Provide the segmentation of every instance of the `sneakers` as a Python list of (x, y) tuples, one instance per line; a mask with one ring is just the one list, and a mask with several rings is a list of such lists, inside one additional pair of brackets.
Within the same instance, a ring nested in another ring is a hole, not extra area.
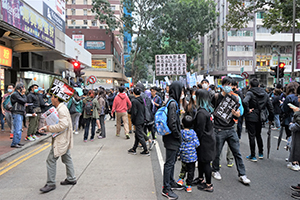
[(10, 133), (10, 139), (13, 139), (13, 133)]
[(144, 151), (140, 152), (141, 155), (150, 156), (150, 155), (149, 151)]
[(150, 143), (149, 150), (151, 151), (155, 144), (155, 140), (152, 140), (151, 145)]
[(273, 128), (271, 129), (276, 131), (277, 129), (279, 131), (281, 128), (282, 127), (276, 128), (277, 127)]
[(43, 188), (40, 188), (40, 190), (42, 193), (46, 193), (51, 191), (57, 188), (56, 187), (55, 185), (51, 186), (50, 186), (46, 184)]
[(186, 185), (186, 192), (191, 193), (192, 191), (192, 187), (189, 185), (190, 186)]
[(183, 190), (184, 188), (184, 186), (181, 186), (179, 185), (175, 182), (171, 184), (171, 190)]
[(37, 140), (39, 139), (40, 138), (35, 135), (32, 135), (32, 138), (36, 140)]
[(120, 137), (120, 134), (116, 134), (117, 137)]
[(80, 133), (77, 131), (74, 132), (75, 136), (76, 135)]
[(264, 157), (264, 155), (263, 154), (259, 154), (259, 159), (263, 159)]
[(246, 175), (241, 176), (239, 178), (240, 182), (242, 182), (244, 184), (250, 184), (251, 181), (248, 179)]
[(166, 197), (170, 200), (174, 200), (178, 199), (178, 196), (171, 190), (163, 190), (162, 193), (162, 195)]
[(136, 151), (132, 148), (128, 150), (128, 153), (135, 155), (136, 155)]
[(288, 168), (294, 171), (299, 171), (300, 169), (299, 165), (298, 164), (294, 164), (290, 162), (287, 164), (287, 166)]
[(126, 139), (130, 139), (130, 138), (129, 134), (126, 134)]
[(181, 186), (183, 186), (184, 182), (184, 180), (180, 178), (177, 180), (177, 184)]
[(24, 140), (27, 141), (35, 141), (34, 137), (33, 139), (32, 136), (27, 136), (27, 138), (26, 136)]
[(298, 186), (290, 186), (290, 189), (294, 190), (292, 191), (300, 192), (300, 184), (296, 185)]
[(213, 192), (214, 190), (213, 185), (212, 183), (209, 187), (205, 182), (205, 184), (199, 185), (198, 184), (197, 189), (209, 192)]
[(104, 137), (100, 135), (96, 136), (99, 138), (97, 139), (103, 139)]
[(294, 192), (296, 193), (292, 193), (291, 197), (295, 198), (296, 199), (300, 199), (300, 193), (298, 192)]
[(88, 140), (84, 140), (85, 144), (87, 141)]
[(253, 157), (250, 155), (246, 157), (247, 159), (253, 162), (257, 162), (257, 159), (254, 155)]
[(213, 179), (214, 178), (217, 180), (221, 180), (222, 178), (219, 172), (212, 172)]
[(230, 162), (227, 164), (227, 167), (231, 167), (229, 168), (233, 167), (234, 163)]

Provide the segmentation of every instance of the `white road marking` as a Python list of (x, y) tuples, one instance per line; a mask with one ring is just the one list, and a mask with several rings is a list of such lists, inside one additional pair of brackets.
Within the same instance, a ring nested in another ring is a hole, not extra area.
[[(276, 139), (280, 138), (277, 136), (276, 136), (272, 136)], [(282, 141), (287, 142), (287, 140), (286, 139), (282, 139)]]
[(156, 145), (155, 145), (157, 153), (159, 163), (162, 175), (163, 175), (163, 168), (164, 162), (161, 150), (158, 142), (156, 142)]

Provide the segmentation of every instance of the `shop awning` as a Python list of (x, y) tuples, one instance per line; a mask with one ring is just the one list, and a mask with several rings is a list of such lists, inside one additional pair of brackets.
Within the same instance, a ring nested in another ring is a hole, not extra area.
[(130, 81), (128, 79), (124, 74), (120, 73), (104, 71), (84, 70), (82, 71), (86, 73), (85, 74), (84, 77), (88, 77), (92, 75), (96, 76), (97, 78), (108, 79), (115, 79), (119, 81), (128, 82)]

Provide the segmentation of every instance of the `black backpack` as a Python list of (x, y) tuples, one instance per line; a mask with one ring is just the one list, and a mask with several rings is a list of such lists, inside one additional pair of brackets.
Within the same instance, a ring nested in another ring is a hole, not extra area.
[(144, 116), (145, 125), (150, 125), (154, 124), (154, 116), (151, 110), (152, 110), (152, 107), (153, 105), (150, 98), (148, 98), (145, 94), (142, 96), (144, 103), (145, 107)]
[(93, 101), (94, 99), (90, 100), (87, 100), (86, 104), (85, 102), (84, 110), (86, 111), (86, 115), (91, 116), (93, 115)]

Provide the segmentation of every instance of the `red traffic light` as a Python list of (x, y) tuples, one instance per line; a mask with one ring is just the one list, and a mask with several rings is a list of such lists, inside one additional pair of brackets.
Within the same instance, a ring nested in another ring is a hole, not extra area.
[(281, 63), (283, 62), (279, 63), (279, 68), (284, 68), (285, 67), (285, 63)]
[(80, 68), (80, 63), (78, 61), (74, 61), (73, 63), (73, 67), (77, 69)]

